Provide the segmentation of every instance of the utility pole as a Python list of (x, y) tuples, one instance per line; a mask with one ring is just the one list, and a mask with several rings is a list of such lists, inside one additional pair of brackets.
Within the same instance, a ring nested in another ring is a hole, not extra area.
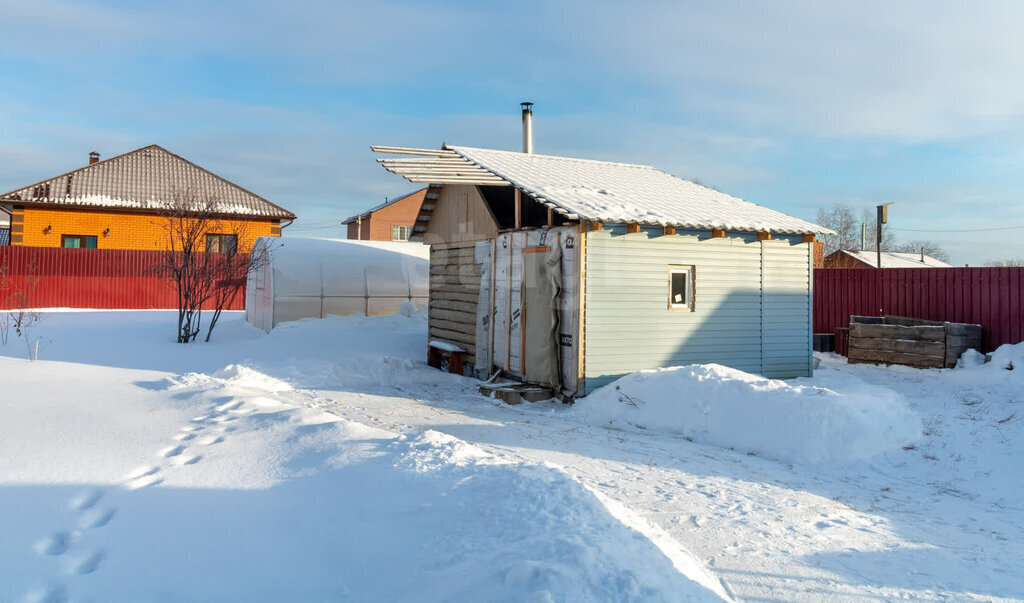
[(893, 204), (893, 201), (876, 206), (877, 211), (876, 222), (876, 248), (877, 268), (882, 268), (881, 254), (882, 234), (882, 225), (887, 223), (887, 207)]

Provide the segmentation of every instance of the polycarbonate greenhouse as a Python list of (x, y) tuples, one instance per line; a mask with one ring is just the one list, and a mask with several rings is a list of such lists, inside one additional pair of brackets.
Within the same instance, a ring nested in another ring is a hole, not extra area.
[(399, 313), (403, 303), (409, 302), (425, 308), (428, 302), (429, 272), (429, 248), (419, 243), (263, 237), (254, 244), (253, 254), (266, 254), (267, 260), (248, 276), (246, 295), (246, 320), (267, 332), (279, 323), (306, 318), (322, 318), (332, 315), (363, 314), (369, 316)]

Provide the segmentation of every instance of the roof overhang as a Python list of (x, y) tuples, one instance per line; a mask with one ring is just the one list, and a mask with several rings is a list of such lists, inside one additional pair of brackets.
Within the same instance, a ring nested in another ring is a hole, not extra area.
[(449, 149), (433, 150), (401, 147), (371, 146), (371, 150), (376, 153), (400, 155), (405, 156), (398, 158), (378, 158), (377, 160), (387, 171), (403, 177), (412, 183), (481, 185), (492, 186), (509, 186), (513, 184), (465, 158)]

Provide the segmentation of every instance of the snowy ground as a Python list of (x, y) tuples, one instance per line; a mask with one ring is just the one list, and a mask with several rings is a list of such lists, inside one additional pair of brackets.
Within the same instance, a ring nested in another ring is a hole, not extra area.
[[(346, 318), (284, 324), (268, 335), (247, 326), (238, 314), (224, 317), (212, 344), (174, 345), (172, 316), (162, 312), (48, 314), (32, 333), (41, 338), (38, 362), (26, 362), (23, 341), (0, 350), (0, 600), (176, 601), (181, 600), (768, 600), (1015, 599), (1024, 597), (1024, 412), (1024, 372), (991, 367), (937, 371), (848, 365), (828, 357), (813, 379), (769, 383), (710, 367), (664, 376), (722, 403), (690, 409), (694, 422), (666, 421), (648, 385), (623, 383), (625, 412), (610, 393), (603, 405), (541, 403), (510, 407), (479, 397), (474, 382), (424, 367), (425, 325), (422, 317)], [(820, 397), (839, 410), (805, 421), (805, 405)], [(889, 429), (891, 424), (921, 425), (921, 434)]]

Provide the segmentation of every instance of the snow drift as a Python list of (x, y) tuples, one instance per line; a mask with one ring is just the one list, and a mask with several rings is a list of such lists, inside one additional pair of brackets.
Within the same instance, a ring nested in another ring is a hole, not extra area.
[(678, 434), (698, 442), (712, 444), (779, 460), (809, 463), (848, 463), (869, 458), (885, 451), (896, 450), (920, 437), (922, 429), (920, 418), (906, 407), (899, 394), (887, 388), (870, 385), (856, 378), (826, 368), (817, 372), (814, 385), (800, 379), (789, 382), (761, 377), (716, 364), (706, 364), (643, 371), (625, 376), (579, 401), (573, 411), (582, 419), (591, 423), (625, 429), (637, 429)]

